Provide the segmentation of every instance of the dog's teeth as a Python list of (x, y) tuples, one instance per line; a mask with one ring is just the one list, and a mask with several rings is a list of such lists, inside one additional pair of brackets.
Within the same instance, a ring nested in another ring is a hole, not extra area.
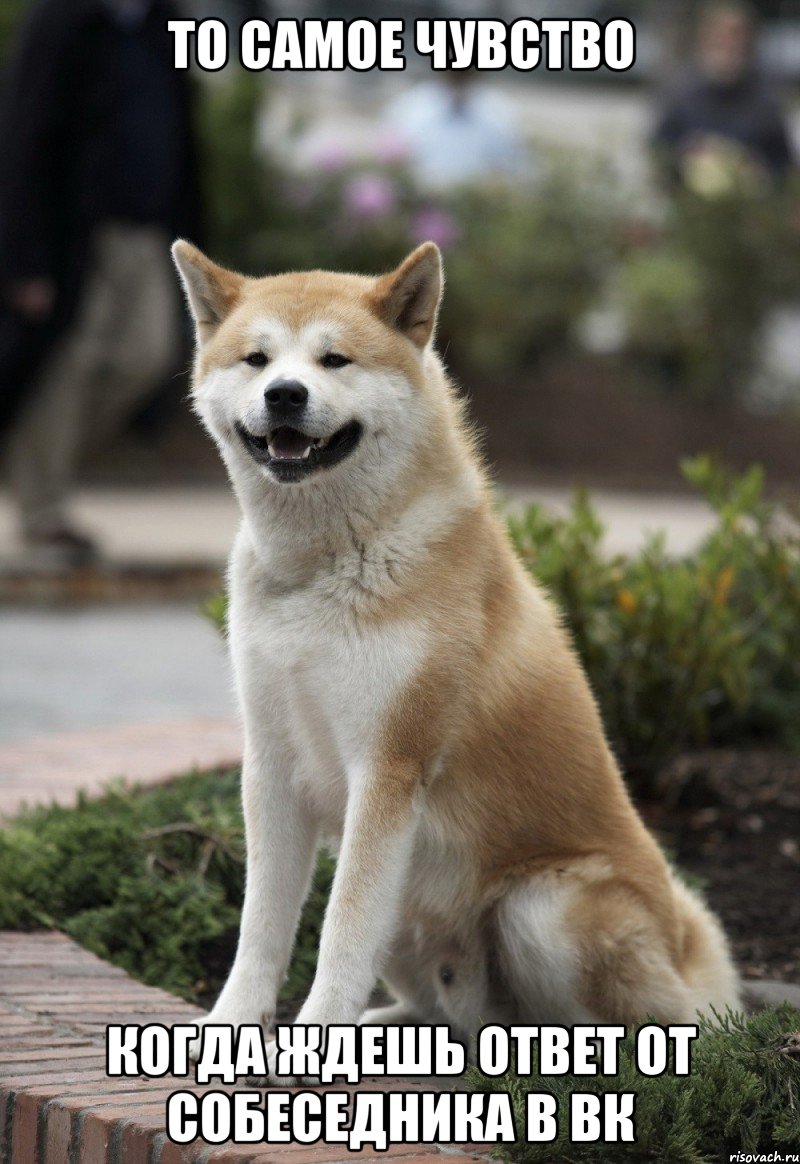
[(302, 455), (302, 459), (306, 459), (309, 457), (311, 450), (311, 446), (307, 446)]
[(272, 457), (276, 457), (276, 453), (274, 448), (272, 444), (268, 444), (267, 448), (268, 450), (268, 454)]

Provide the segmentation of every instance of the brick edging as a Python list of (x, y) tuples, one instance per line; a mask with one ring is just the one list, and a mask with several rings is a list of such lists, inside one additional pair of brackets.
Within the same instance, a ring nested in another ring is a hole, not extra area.
[[(223, 1145), (215, 1148), (201, 1142), (183, 1148), (168, 1141), (164, 1132), (166, 1099), (173, 1090), (220, 1090), (218, 1082), (207, 1088), (170, 1076), (163, 1078), (110, 1079), (105, 1073), (105, 1030), (107, 1023), (189, 1023), (203, 1012), (158, 988), (145, 986), (58, 933), (0, 933), (0, 1161), (4, 1164), (223, 1164), (338, 1164), (355, 1156), (364, 1162), (403, 1156), (403, 1164), (428, 1164), (441, 1153), (434, 1145), (393, 1145), (385, 1152), (349, 1152), (341, 1145)], [(414, 1084), (407, 1079), (371, 1079), (362, 1083), (364, 1090), (413, 1090)], [(446, 1150), (447, 1164), (472, 1164), (475, 1157), (456, 1150)]]

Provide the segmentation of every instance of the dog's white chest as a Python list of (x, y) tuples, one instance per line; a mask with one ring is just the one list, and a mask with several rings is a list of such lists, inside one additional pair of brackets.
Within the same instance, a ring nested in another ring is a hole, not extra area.
[(259, 602), (249, 598), (247, 617), (232, 628), (235, 663), (247, 717), (261, 716), (257, 731), (283, 739), (295, 758), (295, 777), (305, 785), (330, 830), (339, 832), (352, 780), (378, 758), (387, 721), (403, 692), (425, 662), (426, 636), (423, 626), (409, 621), (366, 624), (353, 617), (352, 610), (335, 602), (329, 594), (311, 589)]

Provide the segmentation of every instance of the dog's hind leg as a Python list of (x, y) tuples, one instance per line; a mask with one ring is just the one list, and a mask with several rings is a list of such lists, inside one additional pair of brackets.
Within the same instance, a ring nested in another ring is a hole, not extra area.
[(519, 1022), (572, 1024), (606, 1022), (628, 1025), (644, 1021), (650, 1015), (660, 1022), (692, 1022), (701, 999), (681, 972), (680, 928), (669, 906), (669, 888), (662, 917), (628, 884), (610, 875), (591, 883), (579, 878), (536, 877), (511, 889), (497, 906), (498, 937), (504, 973), (511, 989)]
[(536, 878), (513, 886), (497, 904), (495, 913), (498, 953), (516, 1022), (569, 1024), (593, 1021), (594, 1016), (579, 1003), (580, 968), (578, 947), (567, 933), (565, 923), (572, 892), (554, 879)]

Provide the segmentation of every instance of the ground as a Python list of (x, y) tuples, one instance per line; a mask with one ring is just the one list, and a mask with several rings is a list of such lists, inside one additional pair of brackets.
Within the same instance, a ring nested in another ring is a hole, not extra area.
[(746, 978), (771, 978), (800, 984), (800, 757), (772, 752), (740, 752), (723, 750), (682, 757), (678, 765), (688, 776), (677, 802), (642, 805), (644, 815), (681, 869), (700, 880), (710, 904), (723, 920), (739, 967)]

